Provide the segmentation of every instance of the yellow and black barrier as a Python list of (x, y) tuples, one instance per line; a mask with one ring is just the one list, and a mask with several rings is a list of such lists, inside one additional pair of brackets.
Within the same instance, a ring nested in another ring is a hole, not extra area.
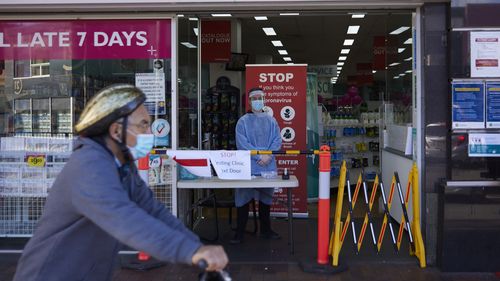
[[(380, 252), (385, 232), (388, 224), (391, 235), (391, 239), (395, 250), (399, 251), (403, 235), (403, 231), (406, 226), (410, 244), (410, 255), (415, 255), (419, 260), (421, 269), (426, 267), (425, 254), (425, 250), (420, 228), (420, 198), (418, 184), (418, 170), (415, 163), (412, 167), (409, 174), (406, 192), (404, 196), (397, 172), (394, 173), (388, 199), (386, 196), (381, 176), (377, 175), (374, 181), (370, 195), (368, 198), (368, 188), (363, 173), (359, 175), (354, 192), (352, 194), (348, 171), (343, 160), (339, 181), (338, 192), (334, 221), (334, 229), (331, 235), (330, 241), (329, 253), (332, 257), (333, 266), (339, 266), (339, 255), (349, 227), (351, 228), (356, 253), (359, 253), (367, 230), (369, 229), (375, 251)], [(384, 214), (381, 229), (377, 238), (373, 224), (372, 211), (377, 191), (380, 190), (383, 202)], [(366, 208), (363, 224), (358, 236), (355, 224), (353, 220), (353, 211), (356, 205), (357, 199), (362, 187)], [(396, 223), (390, 214), (390, 210), (395, 192), (397, 190), (403, 213), (397, 238), (394, 231), (394, 224)], [(344, 189), (347, 185), (348, 209), (348, 213), (345, 222), (341, 222)], [(413, 219), (410, 224), (407, 209), (410, 193), (411, 192), (413, 200)]]

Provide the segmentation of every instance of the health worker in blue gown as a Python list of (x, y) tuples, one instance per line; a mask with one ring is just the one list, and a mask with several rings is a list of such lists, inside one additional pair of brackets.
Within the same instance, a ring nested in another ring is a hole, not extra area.
[[(263, 90), (259, 88), (252, 88), (248, 94), (251, 110), (239, 119), (236, 126), (236, 144), (238, 150), (280, 150), (282, 141), (279, 128), (276, 119), (263, 110), (265, 105), (265, 94)], [(237, 209), (237, 230), (235, 235), (231, 242), (233, 244), (238, 244), (243, 242), (244, 235), (246, 224), (248, 220), (249, 205), (251, 200), (254, 199), (259, 201), (260, 236), (269, 239), (280, 239), (280, 235), (275, 232), (271, 229), (270, 216), (270, 209), (272, 202), (272, 198), (274, 191), (274, 186), (269, 188), (243, 189), (236, 189), (235, 194), (235, 201)], [(277, 171), (276, 161), (274, 155), (253, 155), (251, 158), (251, 173), (255, 176), (260, 176), (261, 172), (272, 171)]]

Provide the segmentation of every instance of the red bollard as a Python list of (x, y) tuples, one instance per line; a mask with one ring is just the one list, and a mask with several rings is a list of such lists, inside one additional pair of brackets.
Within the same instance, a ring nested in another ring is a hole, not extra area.
[(321, 146), (319, 154), (319, 190), (318, 213), (318, 251), (317, 262), (324, 265), (329, 262), (328, 252), (329, 242), (329, 233), (330, 229), (329, 225), (330, 217), (330, 161), (331, 157), (329, 146)]

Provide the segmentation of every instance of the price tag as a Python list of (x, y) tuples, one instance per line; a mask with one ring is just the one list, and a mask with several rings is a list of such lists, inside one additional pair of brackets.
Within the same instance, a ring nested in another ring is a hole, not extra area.
[(46, 156), (44, 155), (27, 155), (26, 157), (26, 161), (29, 167), (45, 167), (46, 161)]

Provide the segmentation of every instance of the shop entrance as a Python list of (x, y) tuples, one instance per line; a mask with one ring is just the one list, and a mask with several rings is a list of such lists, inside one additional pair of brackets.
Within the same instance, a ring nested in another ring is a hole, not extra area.
[[(415, 27), (416, 13), (410, 10), (360, 12), (356, 11), (336, 11), (320, 13), (285, 13), (233, 14), (222, 17), (215, 15), (185, 15), (179, 18), (179, 44), (178, 48), (179, 64), (179, 147), (201, 149), (235, 149), (234, 128), (238, 118), (246, 112), (246, 90), (245, 64), (307, 64), (308, 103), (299, 105), (307, 108), (307, 149), (318, 149), (320, 145), (328, 145), (332, 151), (331, 168), (331, 195), (334, 203), (342, 161), (346, 162), (353, 188), (361, 171), (369, 187), (377, 175), (386, 183), (387, 195), (393, 173), (398, 171), (402, 184), (406, 183), (408, 173), (421, 148), (411, 143), (413, 129), (420, 114), (416, 102), (416, 66), (413, 62), (416, 51), (413, 42), (417, 35)], [(307, 163), (302, 163), (302, 168), (308, 170), (307, 184), (300, 188), (307, 188), (307, 198), (297, 199), (308, 201), (306, 214), (310, 219), (317, 216), (317, 162), (307, 158)], [(359, 232), (366, 210), (362, 189), (353, 213)], [(381, 221), (383, 207), (378, 198), (372, 210), (376, 221)], [(363, 251), (367, 256), (373, 256), (367, 232)], [(401, 206), (394, 206), (393, 215), (399, 222), (401, 215)], [(386, 233), (384, 243), (387, 247), (386, 252), (391, 250), (390, 235)], [(231, 39), (214, 47), (207, 43), (221, 41)], [(220, 51), (225, 48), (231, 49), (228, 55)], [(347, 196), (342, 209), (347, 212)], [(223, 195), (231, 199), (231, 191)], [(351, 252), (350, 247), (346, 246), (344, 252)], [(309, 225), (303, 229), (315, 229)]]

